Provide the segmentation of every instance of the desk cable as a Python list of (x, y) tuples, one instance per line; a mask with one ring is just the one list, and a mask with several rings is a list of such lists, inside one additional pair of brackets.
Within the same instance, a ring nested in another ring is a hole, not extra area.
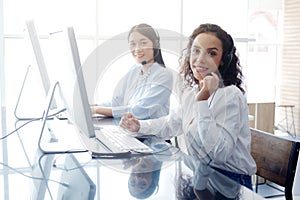
[[(54, 168), (66, 171), (70, 171), (82, 168), (86, 166), (93, 160), (92, 158), (88, 161), (84, 163), (83, 163), (80, 165), (76, 167), (72, 168), (66, 168), (65, 166), (63, 167), (59, 167), (56, 163), (57, 159), (62, 155), (64, 154), (60, 154), (59, 156), (55, 158), (52, 165)], [(70, 153), (72, 153), (71, 151)]]
[(31, 176), (27, 175), (24, 173), (6, 164), (2, 162), (0, 162), (0, 164), (7, 168), (8, 168), (13, 171), (26, 177), (34, 180), (46, 181), (50, 181), (61, 185), (65, 187), (69, 187), (68, 184), (63, 183), (55, 180), (51, 179), (36, 177)]
[[(26, 125), (34, 121), (37, 121), (42, 119), (42, 117), (37, 118), (31, 119), (30, 120), (23, 124), (22, 125), (11, 132), (0, 138), (0, 141), (7, 138), (8, 137), (19, 130)], [(53, 119), (51, 118), (66, 110), (65, 108), (63, 109), (62, 109), (53, 114), (49, 115), (48, 119)]]

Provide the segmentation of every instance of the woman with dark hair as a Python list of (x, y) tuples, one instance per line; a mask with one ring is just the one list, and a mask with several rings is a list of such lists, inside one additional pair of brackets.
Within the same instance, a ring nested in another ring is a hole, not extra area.
[(101, 106), (92, 107), (93, 113), (119, 118), (126, 112), (130, 112), (135, 115), (137, 119), (149, 119), (161, 117), (169, 114), (170, 96), (172, 91), (173, 81), (173, 75), (170, 69), (166, 69), (162, 56), (160, 46), (160, 39), (158, 33), (150, 26), (146, 24), (140, 24), (131, 28), (128, 35), (129, 48), (132, 55), (136, 62), (136, 64), (132, 66), (128, 73), (122, 78), (115, 89), (112, 100), (109, 104), (104, 104)]
[(167, 161), (165, 156), (171, 156), (172, 158), (172, 153), (169, 148), (169, 145), (154, 137), (150, 137), (152, 138), (147, 138), (142, 141), (156, 152), (160, 152), (160, 153), (152, 155), (137, 156), (137, 157), (134, 156), (130, 159), (125, 159), (123, 162), (123, 169), (130, 169), (130, 173), (128, 181), (128, 186), (129, 192), (131, 196), (137, 199), (147, 199), (151, 196), (156, 195), (159, 189), (160, 174), (164, 161)]
[(236, 49), (230, 35), (225, 32), (222, 28), (214, 24), (202, 24), (193, 31), (184, 56), (180, 59), (181, 67), (177, 86), (177, 93), (179, 100), (179, 109), (171, 112), (169, 116), (151, 120), (137, 120), (132, 113), (126, 113), (122, 118), (120, 122), (120, 126), (132, 132), (138, 132), (145, 135), (150, 134), (154, 134), (159, 137), (169, 139), (183, 133), (188, 153), (196, 160), (202, 161), (229, 177), (244, 185), (249, 188), (252, 188), (251, 177), (256, 171), (256, 164), (250, 153), (251, 137), (248, 118), (248, 108), (242, 85), (242, 74), (239, 61), (236, 55)]
[(128, 181), (128, 187), (130, 194), (134, 197), (138, 199), (145, 199), (149, 197), (154, 194), (158, 190), (159, 184), (160, 174), (162, 165), (162, 161), (157, 160), (154, 156), (149, 156), (145, 157), (141, 157), (137, 158), (137, 163), (132, 167), (132, 171), (130, 174)]
[[(223, 86), (236, 85), (243, 93), (245, 92), (241, 85), (242, 83), (243, 74), (242, 73), (239, 59), (236, 54), (236, 48), (233, 41), (232, 37), (219, 27), (219, 26), (212, 24), (204, 24), (197, 27), (189, 38), (190, 39), (186, 49), (185, 55), (180, 72), (183, 76), (190, 84), (191, 87), (193, 83), (194, 84), (199, 84), (199, 80), (193, 76), (192, 70), (190, 62), (191, 54), (193, 55), (197, 53), (195, 48), (192, 48), (193, 42), (198, 35), (202, 33), (209, 33), (213, 34), (222, 41), (222, 49), (223, 53), (222, 54), (220, 66), (218, 68), (219, 74), (222, 79), (222, 83), (220, 83), (225, 85)], [(209, 72), (204, 74), (204, 78)]]

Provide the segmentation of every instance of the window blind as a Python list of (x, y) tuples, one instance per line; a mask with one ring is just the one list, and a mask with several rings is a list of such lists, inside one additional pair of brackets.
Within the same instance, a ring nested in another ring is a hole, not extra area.
[[(300, 135), (300, 127), (299, 129), (300, 121), (300, 0), (285, 0), (284, 3), (283, 29), (282, 64), (281, 73), (280, 100), (280, 104), (285, 105), (294, 105), (293, 111), (294, 119), (295, 131), (297, 135)], [(292, 115), (291, 108), (287, 108), (287, 116), (289, 129), (295, 134), (292, 125)], [(285, 119), (285, 111), (283, 107), (281, 107), (280, 118)]]

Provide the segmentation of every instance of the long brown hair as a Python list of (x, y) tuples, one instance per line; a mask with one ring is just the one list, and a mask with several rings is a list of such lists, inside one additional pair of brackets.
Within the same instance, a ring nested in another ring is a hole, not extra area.
[(191, 69), (190, 62), (190, 57), (191, 47), (194, 40), (199, 34), (204, 33), (211, 33), (215, 35), (222, 43), (223, 52), (222, 59), (222, 63), (224, 64), (219, 67), (219, 72), (224, 86), (234, 85), (238, 87), (245, 94), (245, 90), (241, 87), (243, 75), (242, 73), (239, 59), (236, 54), (236, 48), (233, 41), (232, 37), (218, 25), (206, 23), (207, 24), (202, 24), (194, 30), (190, 37), (187, 46), (184, 50), (181, 58), (180, 73), (189, 86), (200, 83), (194, 77)]

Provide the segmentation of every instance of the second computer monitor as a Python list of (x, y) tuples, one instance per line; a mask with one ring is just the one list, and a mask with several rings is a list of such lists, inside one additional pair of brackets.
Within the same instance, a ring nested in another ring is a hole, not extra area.
[(74, 123), (81, 132), (85, 135), (90, 138), (95, 136), (95, 133), (92, 118), (92, 114), (90, 108), (82, 70), (81, 65), (80, 58), (75, 35), (73, 27), (69, 27), (61, 31), (57, 31), (49, 36), (49, 47), (48, 47), (51, 51), (47, 52), (51, 57), (48, 59), (50, 68), (56, 69), (55, 78), (59, 85), (59, 90), (61, 93), (61, 98), (67, 110), (69, 120)]

